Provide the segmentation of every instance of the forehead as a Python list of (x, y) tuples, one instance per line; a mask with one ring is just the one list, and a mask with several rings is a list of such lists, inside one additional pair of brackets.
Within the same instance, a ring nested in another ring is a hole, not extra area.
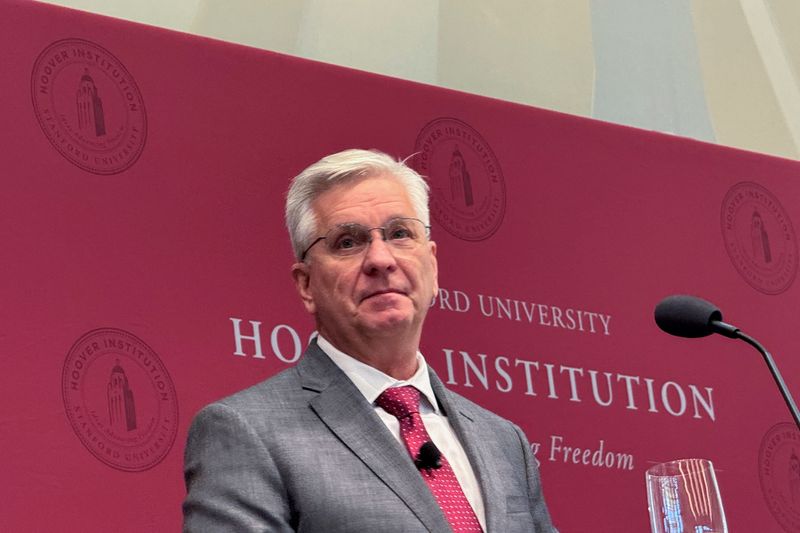
[(338, 184), (317, 196), (312, 205), (321, 227), (347, 222), (374, 223), (382, 223), (388, 218), (401, 216), (410, 217), (416, 216), (407, 191), (400, 181), (390, 174), (382, 174), (361, 178)]

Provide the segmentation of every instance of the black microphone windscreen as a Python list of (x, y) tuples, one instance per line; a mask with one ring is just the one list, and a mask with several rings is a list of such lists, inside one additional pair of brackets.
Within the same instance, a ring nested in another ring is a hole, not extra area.
[(415, 463), (418, 468), (432, 469), (437, 469), (441, 467), (441, 453), (434, 443), (431, 441), (427, 441), (419, 448), (418, 457)]
[(713, 334), (712, 321), (722, 322), (722, 312), (713, 304), (705, 300), (689, 295), (672, 295), (662, 300), (655, 308), (655, 321), (662, 330), (672, 335), (691, 338), (701, 337)]

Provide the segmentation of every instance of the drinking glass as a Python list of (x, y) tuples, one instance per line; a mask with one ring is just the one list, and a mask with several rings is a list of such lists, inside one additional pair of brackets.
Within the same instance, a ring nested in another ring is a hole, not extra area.
[(647, 470), (646, 479), (652, 533), (727, 533), (728, 531), (722, 503), (712, 463), (704, 459), (681, 459), (655, 465)]

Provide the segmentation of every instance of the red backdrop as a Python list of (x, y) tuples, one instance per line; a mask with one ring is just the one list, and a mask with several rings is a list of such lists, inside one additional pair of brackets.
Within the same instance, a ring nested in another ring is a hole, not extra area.
[(670, 293), (694, 293), (718, 303), (728, 318), (770, 347), (795, 395), (800, 389), (796, 320), (798, 307), (796, 222), (800, 221), (798, 163), (526, 107), (38, 4), (3, 1), (0, 5), (0, 40), (3, 49), (2, 172), (0, 319), (2, 356), (0, 528), (9, 531), (163, 531), (179, 529), (182, 495), (182, 453), (189, 421), (201, 406), (288, 367), (314, 329), (289, 282), (291, 256), (282, 221), (283, 195), (291, 176), (324, 154), (350, 147), (377, 148), (403, 158), (415, 152), (414, 165), (429, 178), (433, 192), (433, 236), (439, 246), (441, 295), (430, 314), (422, 342), (427, 359), (452, 388), (520, 424), (534, 444), (551, 512), (561, 531), (640, 531), (648, 529), (644, 472), (651, 464), (684, 456), (714, 460), (731, 529), (737, 531), (800, 531), (800, 494), (792, 492), (791, 454), (800, 455), (800, 438), (759, 356), (744, 344), (715, 337), (689, 341), (666, 336), (652, 323), (653, 304)]

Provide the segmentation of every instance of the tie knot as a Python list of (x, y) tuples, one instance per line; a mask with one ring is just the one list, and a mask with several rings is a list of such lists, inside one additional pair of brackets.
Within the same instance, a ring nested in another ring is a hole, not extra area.
[(403, 386), (386, 389), (376, 400), (377, 405), (390, 414), (400, 419), (412, 413), (419, 413), (420, 391), (412, 386)]

